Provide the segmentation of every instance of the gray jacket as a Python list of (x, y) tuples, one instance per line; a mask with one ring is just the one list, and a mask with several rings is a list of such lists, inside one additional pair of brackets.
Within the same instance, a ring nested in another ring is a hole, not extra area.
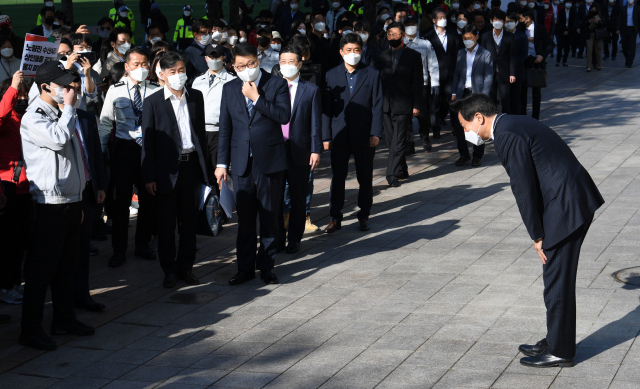
[(226, 71), (223, 67), (215, 77), (213, 84), (209, 87), (209, 81), (211, 73), (208, 71), (196, 77), (191, 87), (198, 90), (203, 94), (205, 104), (206, 132), (219, 131), (219, 118), (221, 101), (223, 86), (228, 82), (236, 78), (235, 76)]
[[(478, 50), (475, 56), (472, 66), (471, 78), (472, 90), (473, 94), (482, 93), (489, 95), (493, 81), (494, 70), (493, 63), (490, 52), (479, 45), (477, 45)], [(465, 47), (458, 52), (457, 62), (452, 85), (452, 92), (458, 99), (462, 98), (465, 87), (467, 67), (467, 56), (468, 50)]]
[(82, 193), (86, 183), (82, 158), (80, 141), (76, 136), (76, 125), (77, 119), (76, 110), (69, 105), (65, 106), (59, 119), (57, 115), (57, 109), (45, 102), (41, 98), (37, 98), (24, 115), (21, 122), (20, 130), (27, 177), (30, 183), (30, 192), (38, 203), (49, 204), (62, 204), (78, 202), (82, 200)]

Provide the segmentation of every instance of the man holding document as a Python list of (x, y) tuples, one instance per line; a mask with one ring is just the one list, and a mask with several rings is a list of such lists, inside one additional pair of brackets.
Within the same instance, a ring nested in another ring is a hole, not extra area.
[[(196, 253), (196, 233), (198, 218), (198, 209), (201, 201), (202, 185), (209, 185), (208, 173), (213, 171), (210, 153), (206, 152), (207, 142), (205, 127), (205, 112), (203, 95), (199, 90), (184, 87), (187, 80), (185, 61), (179, 53), (169, 52), (160, 61), (160, 76), (165, 83), (164, 90), (146, 98), (143, 107), (142, 125), (143, 139), (142, 162), (142, 178), (148, 192), (156, 198), (157, 212), (156, 217), (158, 233), (158, 252), (161, 266), (165, 274), (163, 286), (167, 288), (175, 288), (178, 277), (190, 285), (198, 285), (200, 280), (191, 273)], [(176, 219), (180, 226), (179, 250), (176, 254), (175, 233)]]

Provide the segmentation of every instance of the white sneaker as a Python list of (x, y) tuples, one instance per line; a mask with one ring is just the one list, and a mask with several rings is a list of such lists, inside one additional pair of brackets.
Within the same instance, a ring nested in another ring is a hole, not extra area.
[(130, 206), (129, 208), (130, 210), (130, 215), (137, 215), (138, 213), (138, 209)]
[(9, 290), (3, 289), (0, 292), (0, 300), (6, 302), (4, 303), (13, 304), (22, 304), (23, 300), (23, 297), (14, 289)]

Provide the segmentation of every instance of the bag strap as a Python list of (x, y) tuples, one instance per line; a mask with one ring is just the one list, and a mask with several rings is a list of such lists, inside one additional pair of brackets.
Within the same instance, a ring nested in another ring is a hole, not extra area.
[(19, 178), (21, 174), (24, 164), (24, 159), (22, 151), (21, 152), (20, 159), (17, 164), (14, 170), (14, 175), (12, 181), (16, 183), (16, 185), (19, 181)]

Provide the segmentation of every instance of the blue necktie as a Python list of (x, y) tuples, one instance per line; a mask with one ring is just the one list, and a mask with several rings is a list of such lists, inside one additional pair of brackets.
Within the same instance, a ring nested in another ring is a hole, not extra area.
[(247, 102), (247, 107), (249, 115), (250, 118), (251, 116), (254, 104), (253, 103), (251, 99), (247, 99), (248, 103)]
[(211, 76), (210, 74), (209, 87), (211, 87), (214, 81), (215, 77), (216, 76), (212, 74)]
[[(142, 99), (140, 93), (140, 85), (135, 85), (134, 98), (134, 105), (135, 125), (137, 127), (141, 125), (142, 105)], [(138, 145), (142, 146), (142, 138), (138, 136), (135, 140)]]

